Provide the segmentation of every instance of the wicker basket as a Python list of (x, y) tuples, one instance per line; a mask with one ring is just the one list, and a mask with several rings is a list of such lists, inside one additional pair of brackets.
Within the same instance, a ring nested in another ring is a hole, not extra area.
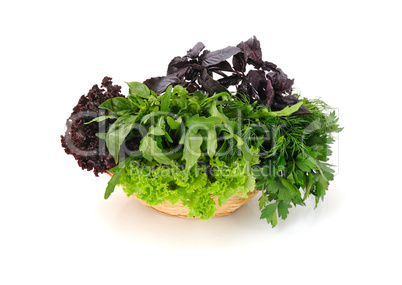
[[(256, 189), (255, 191), (247, 193), (249, 197), (243, 198), (237, 195), (232, 196), (226, 201), (227, 202), (220, 207), (217, 202), (218, 197), (212, 197), (216, 203), (217, 209), (213, 217), (218, 217), (230, 215), (240, 208), (243, 205), (250, 201), (258, 192)], [(152, 206), (137, 198), (135, 194), (132, 196), (141, 203), (146, 206), (154, 210), (163, 214), (175, 217), (184, 218), (195, 219), (199, 218), (188, 217), (189, 210), (185, 205), (184, 207), (181, 201), (174, 204), (174, 205), (168, 202), (164, 202), (160, 204)], [(114, 175), (109, 172), (106, 173), (110, 176)]]

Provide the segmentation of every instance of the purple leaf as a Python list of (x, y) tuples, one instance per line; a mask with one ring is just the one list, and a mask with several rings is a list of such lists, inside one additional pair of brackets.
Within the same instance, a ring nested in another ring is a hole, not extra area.
[(198, 81), (202, 88), (204, 90), (210, 94), (212, 95), (212, 94), (216, 93), (225, 92), (229, 93), (229, 91), (217, 81), (215, 80), (210, 76), (206, 70), (203, 70), (200, 76), (198, 77)]
[(269, 78), (266, 78), (265, 72), (261, 70), (250, 70), (247, 76), (248, 81), (252, 87), (256, 90), (260, 99), (261, 103), (268, 107), (272, 104), (274, 97), (274, 92)]
[(228, 61), (223, 61), (215, 65), (213, 65), (208, 67), (209, 70), (214, 71), (218, 70), (220, 71), (235, 72)]
[(200, 53), (205, 47), (205, 46), (202, 42), (198, 42), (193, 48), (187, 51), (187, 56), (194, 59), (194, 58), (198, 57), (198, 56)]
[(231, 46), (228, 47), (208, 53), (202, 58), (202, 63), (203, 65), (209, 67), (207, 66), (215, 65), (223, 61), (240, 52), (241, 52), (240, 48)]
[[(271, 107), (273, 111), (278, 111), (283, 109), (287, 106), (291, 106), (299, 102), (298, 98), (292, 95), (284, 96), (276, 94), (274, 97), (274, 102), (273, 102)], [(292, 114), (293, 115), (306, 114), (312, 114), (303, 104), (297, 111)]]
[(266, 71), (275, 71), (277, 69), (277, 65), (273, 63), (267, 61), (263, 61), (261, 65), (261, 68)]
[(266, 97), (267, 95), (266, 102), (265, 106), (269, 107), (271, 106), (274, 99), (274, 91), (271, 82), (269, 78), (267, 78)]
[(188, 59), (184, 57), (180, 57), (178, 56), (174, 58), (173, 58), (169, 64), (168, 66), (167, 75), (174, 74), (175, 74), (179, 77), (183, 76), (185, 73), (188, 67), (189, 63)]
[(246, 79), (243, 79), (242, 83), (241, 84), (237, 86), (237, 91), (238, 93), (247, 95), (250, 98), (251, 102), (255, 102), (256, 101), (260, 103), (261, 105), (261, 101), (257, 91)]
[(287, 92), (289, 92), (292, 88), (294, 81), (294, 79), (289, 79), (285, 73), (279, 68), (277, 68), (276, 71), (270, 72), (269, 71), (268, 75), (272, 83), (275, 93), (280, 94)]
[(237, 74), (235, 74), (233, 75), (219, 79), (218, 78), (218, 82), (223, 86), (226, 87), (226, 88), (230, 86), (239, 84), (239, 83), (241, 80), (241, 76)]
[(242, 42), (236, 46), (238, 47), (243, 51), (244, 55), (245, 62), (246, 62), (253, 65), (257, 68), (259, 68), (261, 64), (262, 60), (262, 53), (260, 45), (260, 43), (255, 36), (244, 42)]
[(303, 105), (301, 105), (299, 109), (295, 112), (291, 114), (293, 115), (304, 115), (313, 114)]
[(266, 93), (266, 89), (267, 83), (266, 77), (264, 71), (260, 70), (250, 70), (247, 75), (247, 79), (253, 88), (257, 91), (259, 95), (261, 100), (264, 101)]
[(244, 52), (241, 52), (233, 56), (232, 62), (234, 70), (238, 71), (239, 72), (245, 72), (246, 68), (246, 61)]
[(143, 83), (148, 86), (149, 89), (153, 90), (156, 94), (160, 94), (164, 92), (166, 90), (169, 85), (176, 85), (181, 83), (181, 79), (174, 74), (173, 74), (165, 76), (161, 77), (155, 77), (145, 80)]

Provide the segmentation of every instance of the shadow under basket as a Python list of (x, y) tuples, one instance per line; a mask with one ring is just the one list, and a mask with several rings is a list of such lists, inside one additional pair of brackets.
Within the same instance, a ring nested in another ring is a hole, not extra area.
[[(258, 193), (257, 189), (252, 192), (248, 192), (248, 198), (243, 198), (237, 195), (233, 195), (221, 206), (218, 205), (218, 197), (213, 196), (217, 209), (213, 217), (220, 217), (229, 215), (233, 213), (237, 210), (242, 206), (251, 200)], [(196, 217), (188, 217), (189, 210), (185, 205), (184, 207), (181, 201), (180, 201), (172, 205), (170, 202), (164, 202), (160, 204), (151, 206), (142, 200), (137, 198), (135, 194), (131, 195), (136, 199), (142, 204), (156, 211), (166, 215), (181, 218), (200, 219)], [(110, 172), (106, 172), (110, 177), (114, 174)]]

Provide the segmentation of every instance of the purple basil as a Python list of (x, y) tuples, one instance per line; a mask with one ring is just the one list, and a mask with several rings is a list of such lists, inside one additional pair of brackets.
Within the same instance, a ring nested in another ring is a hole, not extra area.
[[(289, 79), (285, 73), (273, 63), (262, 59), (262, 52), (259, 40), (255, 36), (245, 41), (243, 41), (236, 46), (229, 46), (219, 50), (213, 51), (205, 50), (205, 45), (199, 41), (194, 47), (187, 51), (186, 55), (181, 57), (177, 56), (172, 59), (168, 66), (167, 75), (148, 79), (144, 83), (157, 94), (163, 93), (169, 85), (181, 85), (186, 88), (191, 92), (202, 90), (211, 94), (223, 92), (228, 92), (230, 87), (234, 87), (238, 95), (243, 94), (249, 98), (251, 102), (255, 102), (275, 110), (281, 110), (287, 106), (291, 106), (297, 103), (298, 99), (295, 96), (289, 97), (291, 93), (294, 79)], [(293, 114), (312, 114), (302, 105), (299, 110)], [(253, 68), (246, 73), (248, 64)], [(232, 64), (227, 60), (232, 58)], [(213, 78), (218, 75), (221, 78)]]

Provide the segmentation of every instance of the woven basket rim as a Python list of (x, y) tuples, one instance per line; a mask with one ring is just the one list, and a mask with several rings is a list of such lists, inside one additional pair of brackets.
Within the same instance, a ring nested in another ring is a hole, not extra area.
[[(245, 204), (249, 202), (252, 198), (256, 196), (259, 191), (255, 190), (247, 193), (247, 198), (243, 198), (236, 194), (234, 194), (221, 206), (218, 205), (218, 197), (210, 195), (215, 201), (217, 209), (213, 217), (219, 217), (226, 216), (232, 214)], [(157, 205), (149, 205), (144, 201), (140, 199), (134, 194), (132, 196), (138, 201), (145, 206), (165, 215), (182, 218), (193, 219), (199, 219), (199, 217), (188, 217), (189, 209), (185, 206), (183, 206), (182, 202), (178, 201), (177, 203), (173, 204), (167, 201)], [(109, 171), (105, 171), (109, 176), (113, 176), (113, 172)]]

